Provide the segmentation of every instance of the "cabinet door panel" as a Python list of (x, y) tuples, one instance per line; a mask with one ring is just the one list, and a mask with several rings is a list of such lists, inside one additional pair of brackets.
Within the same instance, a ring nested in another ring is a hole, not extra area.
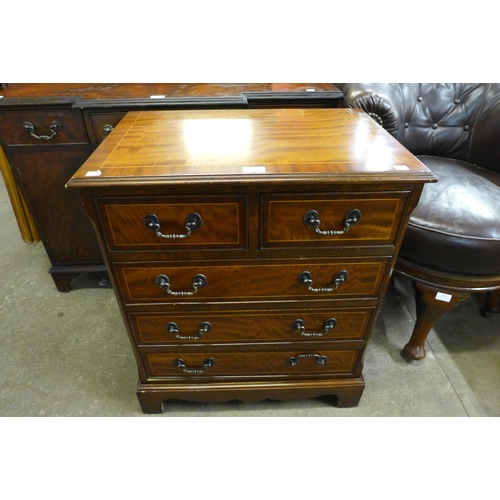
[(83, 207), (80, 195), (77, 191), (65, 189), (65, 184), (92, 152), (90, 148), (80, 149), (59, 147), (56, 153), (50, 149), (37, 151), (15, 150), (11, 149), (10, 154), (21, 175), (30, 205), (48, 254), (53, 265), (59, 264), (86, 263), (99, 263), (103, 261), (94, 230), (90, 220)]

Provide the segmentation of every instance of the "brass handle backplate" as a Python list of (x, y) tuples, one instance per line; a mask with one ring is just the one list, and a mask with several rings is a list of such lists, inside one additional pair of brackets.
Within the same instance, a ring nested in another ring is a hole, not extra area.
[(184, 336), (180, 334), (178, 325), (174, 322), (169, 322), (166, 326), (166, 331), (174, 335), (177, 339), (184, 340), (194, 340), (201, 339), (203, 335), (211, 331), (212, 327), (209, 322), (203, 322), (199, 325), (198, 336)]
[(204, 275), (198, 274), (193, 277), (192, 284), (193, 291), (172, 291), (170, 288), (170, 278), (163, 274), (161, 274), (156, 277), (156, 284), (167, 292), (168, 294), (181, 297), (186, 296), (191, 296), (197, 293), (199, 288), (204, 288), (208, 283), (207, 279)]
[(316, 293), (327, 293), (335, 291), (339, 286), (347, 280), (348, 276), (348, 272), (346, 270), (342, 270), (337, 272), (335, 276), (332, 285), (334, 286), (316, 288), (312, 287), (313, 281), (311, 273), (308, 271), (304, 271), (298, 275), (298, 280), (299, 284), (307, 286), (309, 291)]
[(147, 214), (144, 218), (144, 223), (147, 228), (155, 232), (157, 236), (162, 238), (169, 239), (181, 239), (186, 238), (190, 236), (192, 231), (198, 229), (202, 224), (202, 219), (200, 215), (196, 213), (191, 213), (187, 215), (184, 227), (186, 230), (186, 234), (163, 234), (161, 231), (161, 227), (159, 219), (155, 214)]
[(327, 362), (327, 358), (328, 357), (317, 354), (302, 354), (294, 357), (290, 357), (287, 361), (287, 364), (294, 366), (298, 365), (301, 358), (313, 358), (315, 359), (317, 364), (320, 365), (325, 365)]
[(341, 230), (320, 230), (320, 221), (318, 212), (315, 210), (310, 210), (304, 214), (303, 221), (306, 226), (314, 228), (316, 233), (325, 236), (329, 236), (340, 235), (344, 234), (348, 231), (351, 226), (354, 226), (359, 223), (361, 216), (361, 212), (357, 209), (351, 209), (346, 215), (344, 219), (344, 228)]
[(306, 332), (305, 322), (301, 319), (296, 319), (292, 324), (292, 329), (300, 331), (301, 336), (308, 337), (321, 337), (327, 335), (329, 331), (336, 327), (337, 321), (335, 318), (330, 318), (325, 321), (324, 326), (324, 332)]
[(59, 130), (63, 127), (59, 121), (54, 120), (51, 124), (49, 128), (52, 134), (48, 135), (38, 135), (35, 133), (35, 129), (34, 125), (30, 122), (24, 122), (23, 126), (24, 126), (25, 130), (29, 132), (31, 136), (39, 140), (49, 140), (57, 135), (57, 130)]
[(184, 373), (203, 373), (207, 371), (207, 370), (215, 365), (215, 362), (213, 358), (207, 358), (204, 362), (202, 368), (191, 368), (193, 369), (187, 368), (187, 367), (185, 363), (181, 358), (178, 358), (174, 360), (174, 362), (175, 366), (181, 368)]
[(103, 127), (103, 132), (107, 135), (108, 135), (114, 130), (113, 126), (109, 124), (105, 124)]

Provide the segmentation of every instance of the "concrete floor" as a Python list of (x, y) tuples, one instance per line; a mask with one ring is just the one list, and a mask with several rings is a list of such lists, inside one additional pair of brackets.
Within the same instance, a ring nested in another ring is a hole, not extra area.
[[(89, 288), (88, 279), (78, 279), (78, 289), (66, 294), (57, 291), (47, 271), (50, 265), (42, 244), (27, 244), (22, 241), (2, 179), (0, 186), (0, 416), (24, 417), (54, 416), (116, 416), (143, 417), (135, 393), (137, 375), (135, 363), (113, 292), (110, 288)], [(393, 280), (367, 352), (364, 373), (367, 387), (357, 408), (338, 409), (325, 398), (288, 402), (266, 401), (254, 404), (234, 402), (213, 405), (184, 402), (168, 402), (162, 415), (149, 415), (150, 418), (200, 416), (227, 417), (457, 417), (500, 416), (500, 314), (484, 320), (478, 312), (485, 295), (474, 295), (440, 319), (429, 336), (426, 359), (419, 362), (406, 361), (399, 352), (411, 334), (415, 313), (410, 283), (406, 279), (397, 278)]]

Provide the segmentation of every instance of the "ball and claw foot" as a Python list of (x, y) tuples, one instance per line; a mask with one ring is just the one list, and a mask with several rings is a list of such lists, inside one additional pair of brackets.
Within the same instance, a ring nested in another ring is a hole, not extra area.
[(403, 357), (413, 360), (418, 360), (416, 361), (423, 359), (426, 355), (426, 351), (424, 347), (422, 346), (413, 346), (409, 344), (406, 344), (404, 348), (402, 349), (401, 353)]

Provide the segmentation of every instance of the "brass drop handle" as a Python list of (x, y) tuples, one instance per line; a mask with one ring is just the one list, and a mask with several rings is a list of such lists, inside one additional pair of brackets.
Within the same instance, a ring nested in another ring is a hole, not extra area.
[(207, 370), (215, 365), (215, 362), (213, 358), (207, 358), (204, 362), (202, 368), (197, 368), (191, 369), (187, 368), (187, 367), (185, 363), (181, 358), (178, 358), (174, 360), (174, 365), (177, 367), (181, 368), (184, 373), (203, 373), (207, 371)]
[(317, 293), (327, 293), (335, 291), (339, 286), (347, 280), (348, 276), (348, 272), (346, 270), (342, 270), (337, 272), (335, 276), (331, 287), (325, 287), (315, 288), (312, 286), (313, 282), (311, 273), (307, 271), (303, 271), (303, 272), (299, 274), (298, 279), (299, 284), (307, 286), (309, 291)]
[(306, 332), (305, 322), (301, 319), (296, 319), (292, 324), (292, 329), (300, 331), (301, 336), (308, 337), (321, 337), (327, 335), (329, 331), (336, 327), (337, 321), (335, 318), (330, 318), (325, 321), (324, 326), (324, 332)]
[(168, 294), (176, 296), (191, 296), (197, 293), (198, 289), (206, 287), (208, 282), (206, 277), (202, 274), (198, 274), (193, 277), (192, 284), (193, 291), (172, 291), (170, 288), (170, 281), (169, 277), (163, 274), (161, 274), (156, 277), (156, 284), (167, 292)]
[(162, 238), (169, 239), (181, 239), (186, 238), (190, 236), (192, 231), (198, 229), (202, 224), (202, 219), (200, 215), (196, 213), (189, 213), (186, 218), (185, 224), (186, 234), (163, 234), (161, 231), (161, 227), (159, 219), (155, 214), (147, 214), (144, 218), (144, 223), (147, 228), (155, 232), (157, 236)]
[(326, 236), (331, 236), (344, 234), (348, 231), (351, 226), (354, 226), (359, 223), (361, 216), (361, 212), (357, 209), (351, 209), (346, 215), (344, 219), (344, 228), (341, 230), (320, 230), (320, 221), (318, 212), (315, 210), (310, 210), (304, 214), (303, 221), (306, 226), (314, 228), (316, 233)]
[(183, 336), (180, 334), (178, 325), (174, 322), (169, 322), (166, 326), (166, 331), (174, 335), (177, 339), (184, 340), (196, 340), (202, 338), (203, 335), (211, 331), (212, 327), (209, 322), (203, 322), (199, 325), (198, 336)]
[(30, 122), (24, 122), (23, 126), (24, 126), (25, 130), (29, 132), (31, 136), (39, 140), (49, 140), (57, 135), (57, 130), (59, 130), (63, 127), (59, 121), (54, 120), (51, 124), (49, 128), (51, 132), (51, 135), (38, 135), (35, 133), (35, 129), (34, 125)]
[(328, 357), (317, 354), (302, 354), (294, 357), (290, 357), (287, 361), (287, 364), (294, 366), (298, 365), (301, 358), (313, 358), (315, 359), (317, 364), (320, 365), (325, 365), (327, 362), (327, 358)]

